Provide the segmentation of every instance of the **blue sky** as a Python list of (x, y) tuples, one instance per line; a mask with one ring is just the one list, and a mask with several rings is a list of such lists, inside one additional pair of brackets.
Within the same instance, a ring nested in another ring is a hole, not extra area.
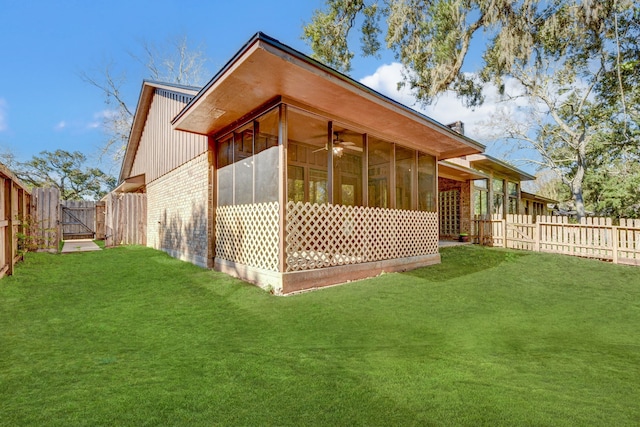
[[(202, 46), (208, 58), (206, 67), (211, 76), (257, 31), (262, 31), (288, 45), (309, 55), (310, 49), (301, 38), (303, 25), (311, 19), (313, 12), (325, 3), (321, 0), (222, 1), (162, 0), (153, 1), (115, 0), (104, 2), (70, 0), (0, 0), (0, 39), (3, 43), (0, 71), (0, 149), (10, 149), (22, 162), (43, 150), (64, 149), (70, 151), (81, 151), (95, 161), (100, 147), (106, 138), (101, 127), (106, 106), (101, 91), (81, 80), (80, 73), (97, 76), (107, 63), (111, 63), (114, 69), (126, 71), (127, 75), (124, 97), (131, 106), (135, 106), (143, 78), (147, 77), (143, 66), (134, 60), (128, 52), (139, 52), (143, 41), (160, 47), (169, 41), (185, 35), (191, 45)], [(400, 79), (400, 69), (393, 61), (393, 56), (387, 52), (381, 59), (356, 57), (351, 77), (409, 105), (414, 103), (409, 95), (395, 93), (396, 82)], [(475, 132), (472, 124), (484, 118), (491, 107), (491, 103), (473, 112), (465, 109), (452, 97), (445, 97), (440, 103), (422, 111), (444, 123), (460, 119), (465, 120), (468, 135), (482, 140)]]

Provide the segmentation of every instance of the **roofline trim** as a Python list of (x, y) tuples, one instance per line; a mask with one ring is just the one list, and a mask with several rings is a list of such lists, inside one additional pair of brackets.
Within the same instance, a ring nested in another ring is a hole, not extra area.
[(336, 70), (301, 52), (286, 45), (262, 32), (256, 32), (241, 48), (213, 77), (184, 108), (171, 122), (173, 126), (180, 120), (229, 69), (257, 42), (263, 42), (301, 61), (306, 62), (339, 79), (357, 88), (362, 91), (380, 99), (399, 108), (421, 120), (425, 121), (433, 125), (440, 130), (445, 132), (449, 135), (461, 140), (479, 151), (484, 152), (486, 147), (482, 144), (472, 139), (453, 130), (447, 126), (371, 88)]

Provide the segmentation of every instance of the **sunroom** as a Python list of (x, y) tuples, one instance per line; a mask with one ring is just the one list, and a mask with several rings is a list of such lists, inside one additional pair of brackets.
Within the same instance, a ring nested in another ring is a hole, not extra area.
[(374, 276), (383, 272), (401, 271), (440, 262), (438, 250), (437, 164), (440, 159), (481, 152), (481, 145), (400, 104), (393, 101), (263, 34), (259, 33), (214, 77), (173, 121), (174, 129), (209, 135), (211, 167), (212, 242), (215, 268), (280, 293), (287, 293)]

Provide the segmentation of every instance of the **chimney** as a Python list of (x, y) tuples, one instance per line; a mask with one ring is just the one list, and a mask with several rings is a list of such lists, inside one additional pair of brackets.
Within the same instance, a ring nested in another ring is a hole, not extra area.
[(455, 132), (460, 133), (458, 134), (464, 135), (464, 123), (461, 121), (456, 121), (456, 122), (446, 125)]

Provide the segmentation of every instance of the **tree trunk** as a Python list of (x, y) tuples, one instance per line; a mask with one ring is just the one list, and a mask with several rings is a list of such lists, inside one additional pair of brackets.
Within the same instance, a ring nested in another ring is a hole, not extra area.
[(578, 146), (577, 165), (576, 173), (571, 183), (571, 189), (577, 215), (578, 222), (585, 216), (585, 209), (583, 199), (583, 183), (585, 175), (586, 163), (586, 140), (583, 132), (580, 139), (580, 142)]
[(576, 182), (572, 185), (572, 196), (575, 204), (575, 208), (577, 213), (577, 218), (579, 222), (585, 215), (585, 209), (583, 200), (582, 181)]

